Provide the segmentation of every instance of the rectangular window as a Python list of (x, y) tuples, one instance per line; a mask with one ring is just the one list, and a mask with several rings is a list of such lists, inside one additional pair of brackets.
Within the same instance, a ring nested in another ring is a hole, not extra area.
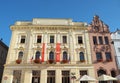
[[(81, 78), (83, 75), (87, 75), (87, 70), (81, 70), (80, 73)], [(88, 81), (80, 81), (80, 83), (88, 83)]]
[(99, 38), (99, 44), (103, 44), (103, 41), (102, 36), (97, 37)]
[(118, 52), (120, 52), (120, 48), (118, 48)]
[(22, 71), (20, 70), (14, 70), (13, 73), (13, 79), (12, 83), (21, 83), (21, 75)]
[(37, 36), (37, 43), (41, 43), (41, 40), (42, 36), (38, 35), (40, 36)]
[(97, 43), (97, 37), (95, 36), (93, 36), (93, 44), (96, 45)]
[(20, 43), (25, 43), (25, 36), (21, 36), (21, 40)]
[(78, 44), (83, 44), (82, 36), (78, 36)]
[(49, 71), (47, 71), (47, 83), (55, 83), (55, 71), (53, 70)]
[(62, 83), (70, 83), (70, 72), (68, 71), (62, 71)]
[(32, 73), (32, 83), (40, 83), (40, 71), (38, 70), (33, 70)]
[(110, 52), (106, 52), (105, 54), (106, 56), (106, 60), (111, 60), (111, 53)]
[(54, 43), (54, 36), (50, 36), (50, 43)]
[(63, 39), (63, 43), (67, 43), (67, 36), (63, 36), (62, 39)]
[(102, 60), (102, 56), (101, 52), (97, 52), (96, 55), (97, 61), (101, 61)]
[(104, 37), (105, 43), (105, 44), (109, 44), (109, 42), (108, 37)]

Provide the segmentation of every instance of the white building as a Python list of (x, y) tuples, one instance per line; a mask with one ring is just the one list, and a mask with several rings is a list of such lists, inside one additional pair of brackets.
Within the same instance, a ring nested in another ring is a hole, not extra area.
[(33, 21), (31, 22), (21, 21), (17, 22), (9, 28), (12, 30), (12, 34), (9, 51), (8, 50), (8, 55), (3, 76), (2, 83), (79, 83), (79, 79), (81, 75), (87, 74), (92, 77), (95, 77), (94, 70), (94, 66), (93, 68), (91, 57), (91, 53), (89, 39), (86, 23), (76, 22), (72, 22), (72, 20), (70, 19), (33, 19)]
[(120, 73), (120, 30), (118, 28), (115, 32), (111, 33), (111, 37), (113, 42), (112, 43), (114, 44), (115, 54), (116, 59), (119, 71)]

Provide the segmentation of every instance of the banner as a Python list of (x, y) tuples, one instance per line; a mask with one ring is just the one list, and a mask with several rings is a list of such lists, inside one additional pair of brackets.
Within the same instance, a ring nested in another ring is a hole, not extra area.
[(60, 62), (60, 43), (57, 43), (56, 46), (56, 62)]
[(41, 58), (42, 62), (44, 62), (44, 57), (45, 47), (45, 43), (43, 43), (42, 48), (42, 60)]

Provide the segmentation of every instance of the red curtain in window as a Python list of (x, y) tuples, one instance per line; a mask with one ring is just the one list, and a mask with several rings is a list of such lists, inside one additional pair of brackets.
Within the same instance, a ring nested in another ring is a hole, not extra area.
[(42, 62), (44, 62), (44, 57), (45, 47), (45, 43), (43, 43), (42, 48)]
[(60, 62), (60, 43), (57, 43), (56, 46), (56, 62)]

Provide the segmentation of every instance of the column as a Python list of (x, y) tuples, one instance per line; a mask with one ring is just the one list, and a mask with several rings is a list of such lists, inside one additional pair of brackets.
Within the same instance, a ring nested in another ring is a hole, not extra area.
[(55, 79), (56, 83), (62, 83), (62, 78), (61, 69), (56, 69), (55, 74), (56, 72)]
[(73, 38), (74, 40), (73, 35), (70, 31), (69, 33), (69, 47), (70, 51), (69, 49), (70, 55), (71, 63), (75, 63), (74, 56), (74, 42)]
[(47, 71), (48, 70), (45, 69), (41, 70), (40, 83), (47, 83)]
[(44, 56), (44, 61), (47, 61), (47, 50), (46, 52), (47, 48), (47, 42), (48, 44), (47, 40), (48, 38), (47, 37), (47, 33), (46, 31), (43, 35), (43, 43), (45, 43), (45, 47)]
[(32, 83), (32, 70), (25, 70), (24, 75), (24, 82), (22, 83)]

